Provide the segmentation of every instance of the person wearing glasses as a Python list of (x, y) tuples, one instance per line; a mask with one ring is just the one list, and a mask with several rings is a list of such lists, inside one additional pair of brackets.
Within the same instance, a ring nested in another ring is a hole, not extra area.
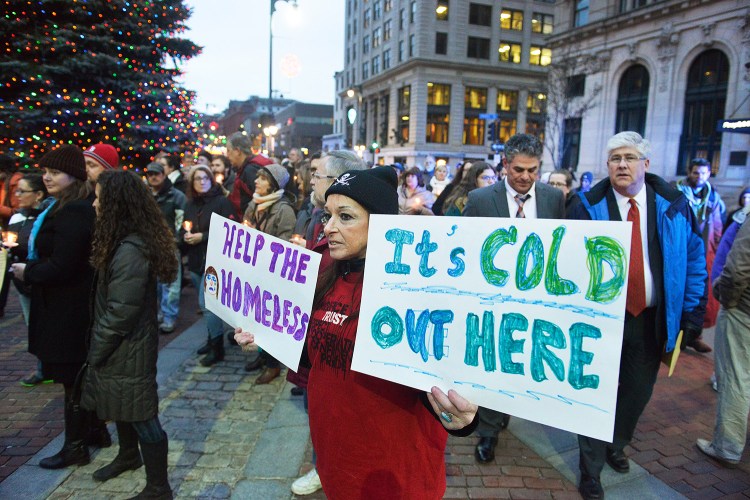
[(228, 326), (217, 316), (205, 308), (203, 282), (211, 215), (215, 213), (236, 221), (234, 208), (226, 196), (221, 185), (215, 182), (213, 173), (209, 166), (197, 165), (189, 173), (188, 195), (183, 226), (180, 230), (182, 252), (188, 256), (188, 269), (193, 283), (198, 293), (199, 306), (203, 312), (203, 317), (206, 322), (209, 352), (200, 360), (201, 366), (211, 366), (224, 358), (223, 332)]
[(461, 216), (467, 201), (469, 192), (479, 188), (489, 186), (496, 183), (498, 178), (496, 171), (491, 165), (482, 161), (471, 164), (469, 168), (464, 168), (464, 173), (459, 184), (450, 192), (443, 205), (443, 215), (450, 216)]
[(572, 187), (573, 178), (569, 170), (563, 169), (556, 169), (550, 175), (547, 184), (563, 192), (566, 200), (569, 199)]
[[(663, 353), (681, 348), (701, 331), (707, 289), (707, 275), (703, 242), (688, 200), (683, 194), (658, 176), (648, 173), (650, 143), (636, 132), (627, 131), (614, 135), (606, 144), (608, 177), (599, 182), (588, 193), (580, 193), (570, 203), (568, 219), (623, 221), (632, 221), (631, 252), (629, 262), (627, 295), (613, 441), (609, 443), (579, 435), (580, 473), (579, 491), (585, 499), (600, 499), (605, 495), (599, 476), (606, 461), (616, 473), (629, 472), (629, 461), (623, 450), (631, 440), (638, 421), (651, 396)], [(684, 331), (683, 346), (676, 346), (679, 330)]]
[[(463, 212), (463, 216), (476, 217), (483, 217), (561, 219), (565, 217), (564, 195), (559, 189), (537, 182), (543, 151), (543, 146), (539, 139), (529, 134), (515, 134), (505, 144), (503, 164), (507, 174), (503, 181), (473, 191), (468, 194), (468, 200)], [(492, 410), (480, 407), (478, 414), (479, 420), (477, 431), (480, 438), (475, 450), (475, 457), (479, 463), (493, 462), (499, 432), (507, 427), (509, 420), (508, 415)]]
[[(53, 200), (48, 194), (41, 175), (37, 173), (30, 173), (23, 176), (18, 183), (14, 193), (18, 200), (18, 211), (11, 217), (7, 230), (17, 235), (16, 240), (17, 246), (9, 248), (12, 262), (26, 262), (28, 254), (28, 242), (33, 224), (40, 213), (46, 209)], [(23, 282), (13, 277), (13, 281), (16, 288), (25, 322), (28, 328), (31, 297), (31, 288)], [(39, 360), (36, 369), (20, 381), (22, 386), (31, 387), (40, 383), (49, 383), (53, 381), (42, 376), (42, 366)]]

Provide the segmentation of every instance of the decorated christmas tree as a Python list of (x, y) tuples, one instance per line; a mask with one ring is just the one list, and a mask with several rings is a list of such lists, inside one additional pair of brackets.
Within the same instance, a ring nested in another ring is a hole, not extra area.
[(190, 11), (181, 0), (141, 1), (109, 0), (30, 0), (3, 2), (0, 6), (0, 109), (0, 151), (19, 157), (22, 163), (34, 165), (41, 155), (59, 145), (71, 143), (83, 148), (98, 142), (109, 142), (118, 148), (123, 166), (143, 167), (159, 149), (181, 150), (195, 147), (197, 118), (192, 109), (193, 94), (178, 84), (181, 63), (199, 53), (201, 48), (182, 36)]

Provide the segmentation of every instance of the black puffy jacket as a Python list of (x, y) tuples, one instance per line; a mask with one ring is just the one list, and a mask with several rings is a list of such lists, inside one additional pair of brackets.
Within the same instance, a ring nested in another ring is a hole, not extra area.
[(85, 408), (96, 411), (100, 419), (130, 422), (148, 420), (158, 413), (157, 376), (158, 335), (156, 302), (156, 280), (145, 257), (144, 243), (138, 236), (131, 234), (120, 242), (106, 271), (98, 273), (93, 308), (94, 315), (88, 357), (89, 366), (83, 387), (81, 404)]

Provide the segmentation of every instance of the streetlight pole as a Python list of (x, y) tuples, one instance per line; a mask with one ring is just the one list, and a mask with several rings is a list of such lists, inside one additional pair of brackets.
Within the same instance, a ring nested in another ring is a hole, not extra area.
[(273, 15), (276, 11), (276, 3), (284, 1), (290, 3), (295, 7), (297, 6), (297, 0), (270, 0), (269, 30), (269, 77), (268, 100), (269, 110), (272, 117), (274, 117), (273, 104), (273, 92), (272, 88), (273, 76), (273, 32), (272, 25)]

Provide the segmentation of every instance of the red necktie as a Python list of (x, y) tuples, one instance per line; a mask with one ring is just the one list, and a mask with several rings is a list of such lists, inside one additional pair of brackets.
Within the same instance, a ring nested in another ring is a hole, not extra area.
[(644, 268), (644, 260), (642, 244), (642, 239), (640, 227), (640, 214), (635, 200), (629, 199), (630, 207), (627, 217), (627, 220), (632, 222), (632, 231), (630, 255), (626, 309), (632, 316), (638, 316), (646, 307)]

